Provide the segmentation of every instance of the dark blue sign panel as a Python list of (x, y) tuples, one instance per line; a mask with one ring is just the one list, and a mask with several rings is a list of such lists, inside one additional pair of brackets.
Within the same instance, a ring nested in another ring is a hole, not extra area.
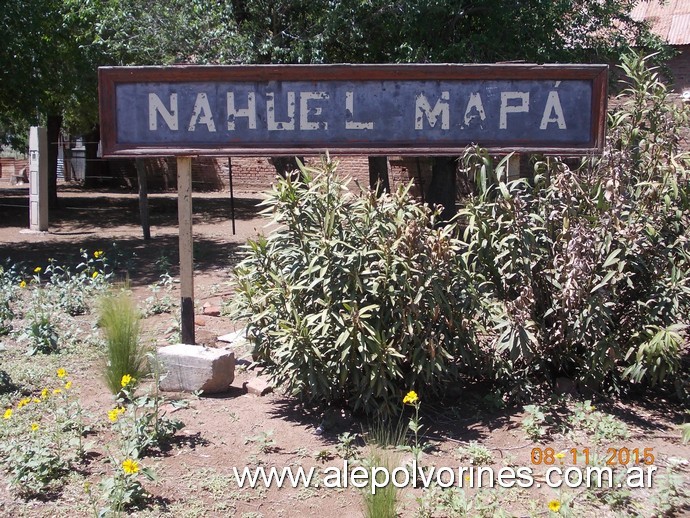
[(164, 68), (148, 67), (106, 68), (100, 70), (102, 131), (105, 155), (184, 154), (306, 154), (326, 151), (369, 154), (457, 154), (466, 146), (475, 143), (493, 150), (523, 150), (586, 153), (599, 150), (603, 143), (603, 114), (605, 110), (606, 66), (470, 66), (455, 65), (341, 66), (168, 67)]

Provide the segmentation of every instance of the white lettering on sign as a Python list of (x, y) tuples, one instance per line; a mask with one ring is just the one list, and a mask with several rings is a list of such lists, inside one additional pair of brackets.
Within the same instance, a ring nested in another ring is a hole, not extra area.
[(248, 120), (248, 129), (256, 129), (256, 122), (257, 118), (256, 113), (256, 101), (254, 92), (249, 92), (247, 95), (247, 108), (237, 109), (235, 103), (235, 97), (234, 92), (227, 92), (227, 113), (228, 115), (227, 130), (235, 130), (235, 120), (239, 117), (246, 117)]
[(290, 131), (295, 129), (296, 96), (295, 92), (289, 91), (287, 93), (287, 121), (276, 121), (275, 104), (275, 94), (272, 92), (266, 92), (267, 120), (268, 131), (278, 131), (285, 130)]
[[(246, 118), (246, 128), (250, 130), (265, 129), (272, 131), (328, 131), (335, 107), (332, 101), (333, 95), (325, 91), (284, 91), (277, 100), (275, 92), (265, 92), (262, 99), (259, 92), (249, 91), (244, 99), (238, 97), (234, 91), (227, 91), (225, 95), (226, 112), (210, 100), (206, 92), (196, 92), (187, 131), (192, 132), (197, 131), (199, 126), (205, 126), (209, 133), (217, 132), (214, 117), (227, 117), (225, 125), (228, 131), (236, 131), (238, 119)], [(530, 106), (530, 93), (523, 91), (500, 91), (500, 105), (489, 97), (489, 103), (485, 108), (485, 101), (479, 91), (470, 93), (465, 105), (465, 99), (451, 99), (450, 91), (441, 91), (435, 101), (432, 96), (422, 92), (415, 94), (414, 107), (414, 130), (422, 131), (428, 128), (446, 130), (451, 128), (451, 106), (460, 110), (455, 128), (462, 130), (470, 129), (491, 119), (494, 125), (498, 113), (498, 129), (508, 130), (510, 114), (529, 113), (531, 108), (537, 110), (541, 109), (541, 100), (538, 107)], [(159, 131), (159, 120), (163, 121), (162, 129), (177, 131), (179, 127), (178, 93), (170, 93), (167, 105), (155, 92), (148, 94), (148, 126), (150, 131)], [(538, 128), (543, 131), (556, 127), (560, 130), (567, 130), (566, 118), (558, 90), (551, 90), (544, 101), (542, 114)], [(344, 129), (349, 130), (374, 130), (375, 122), (359, 114), (364, 120), (355, 120), (355, 91), (345, 91)], [(265, 102), (265, 119), (261, 109), (260, 102)], [(491, 118), (487, 120), (487, 109)], [(189, 113), (183, 109), (181, 113)]]
[(310, 100), (329, 100), (329, 95), (325, 92), (300, 92), (300, 130), (316, 130), (320, 129), (327, 130), (328, 126), (327, 122), (320, 122), (314, 121), (309, 118), (310, 113), (317, 117), (322, 114), (322, 107), (318, 106), (310, 108), (309, 103)]
[[(499, 115), (499, 129), (507, 129), (507, 113), (527, 113), (529, 110), (529, 92), (501, 92), (501, 103)], [(517, 99), (521, 103), (515, 105), (509, 104), (509, 102)]]
[(215, 132), (216, 130), (211, 111), (207, 95), (206, 93), (199, 93), (197, 95), (190, 121), (188, 131), (192, 132), (195, 131), (197, 124), (205, 124), (209, 132)]
[(422, 92), (416, 96), (415, 111), (415, 130), (422, 130), (424, 126), (423, 121), (425, 117), (431, 128), (435, 127), (438, 121), (439, 115), (441, 118), (441, 129), (446, 130), (450, 128), (449, 104), (448, 103), (450, 96), (448, 91), (442, 91), (440, 99), (436, 101), (433, 110), (426, 96)]
[[(473, 120), (477, 117), (482, 121), (486, 121), (486, 116), (480, 94), (477, 92), (473, 92), (470, 96), (464, 115), (464, 122), (465, 126), (469, 126)], [(476, 109), (477, 115), (473, 115), (472, 111)]]
[[(562, 107), (559, 96), (557, 91), (550, 91), (549, 93), (540, 125), (540, 129), (543, 130), (547, 129), (548, 124), (556, 122), (559, 129), (567, 129)], [(555, 118), (550, 115), (555, 114)]]
[(346, 91), (346, 115), (345, 128), (355, 130), (374, 130), (374, 123), (371, 121), (364, 122), (354, 121), (354, 93), (351, 91)]
[(156, 93), (149, 93), (149, 128), (152, 132), (158, 129), (158, 119), (157, 115), (160, 114), (170, 130), (177, 131), (179, 126), (177, 111), (178, 109), (177, 94), (175, 93), (170, 94), (170, 110), (165, 106)]

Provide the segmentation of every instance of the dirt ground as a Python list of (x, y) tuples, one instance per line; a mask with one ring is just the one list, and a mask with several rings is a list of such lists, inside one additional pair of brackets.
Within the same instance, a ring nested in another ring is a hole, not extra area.
[[(256, 517), (330, 516), (355, 517), (363, 516), (362, 491), (357, 489), (300, 488), (240, 489), (232, 478), (232, 468), (248, 466), (295, 466), (314, 467), (343, 466), (337, 450), (339, 433), (361, 433), (367, 423), (349, 415), (326, 419), (325, 432), (315, 433), (325, 415), (303, 407), (278, 389), (263, 398), (245, 392), (242, 384), (257, 375), (246, 355), (239, 363), (231, 391), (219, 396), (168, 395), (172, 398), (186, 398), (190, 405), (171, 414), (186, 424), (167, 452), (144, 461), (158, 476), (158, 481), (146, 485), (155, 498), (151, 508), (137, 512), (136, 516), (215, 517), (235, 516)], [(176, 194), (150, 194), (151, 241), (143, 241), (136, 194), (104, 191), (86, 191), (70, 186), (60, 186), (60, 208), (51, 212), (48, 233), (28, 233), (28, 188), (0, 186), (0, 261), (23, 261), (30, 265), (45, 265), (50, 257), (63, 264), (75, 264), (80, 249), (105, 250), (109, 257), (119, 257), (120, 280), (128, 279), (135, 295), (142, 305), (151, 294), (150, 287), (167, 267), (175, 278), (178, 259)], [(603, 453), (609, 448), (653, 448), (656, 464), (662, 470), (678, 460), (686, 462), (680, 469), (685, 492), (688, 488), (690, 447), (682, 444), (678, 428), (687, 418), (683, 410), (660, 397), (613, 404), (597, 400), (596, 406), (625, 424), (630, 433), (628, 439), (594, 444), (588, 436), (555, 432), (543, 443), (533, 443), (520, 426), (526, 414), (521, 406), (491, 411), (481, 387), (450, 392), (445, 402), (422, 401), (424, 439), (434, 446), (422, 459), (427, 465), (456, 467), (469, 464), (457, 449), (477, 440), (492, 453), (491, 467), (532, 466), (539, 481), (546, 467), (531, 464), (533, 449), (553, 447), (555, 451), (589, 448)], [(241, 327), (224, 316), (204, 315), (204, 305), (221, 306), (233, 296), (228, 276), (245, 240), (263, 230), (265, 221), (256, 216), (260, 193), (236, 194), (236, 234), (232, 233), (229, 193), (194, 193), (196, 342), (217, 347), (216, 337)], [(500, 489), (468, 494), (475, 497), (471, 516), (494, 516), (500, 511), (516, 516), (549, 516), (547, 503), (554, 499), (572, 503), (571, 516), (628, 516), (630, 507), (618, 512), (603, 504), (603, 496), (580, 489), (559, 490), (543, 487)], [(23, 502), (0, 482), (0, 516), (89, 516), (89, 510), (80, 484), (69, 484), (57, 500)], [(68, 367), (83, 406), (96, 417), (112, 406), (112, 397), (94, 371), (93, 359), (74, 357)], [(148, 317), (145, 323), (146, 339), (159, 346), (169, 344), (174, 313)], [(405, 489), (400, 492), (400, 516), (420, 516), (418, 499), (425, 497), (421, 489)], [(94, 447), (92, 460), (80, 476), (96, 484), (105, 472), (103, 447)], [(632, 507), (648, 505), (653, 496), (649, 489), (638, 489), (631, 492)], [(257, 437), (264, 433), (275, 442), (262, 452)], [(687, 498), (672, 514), (690, 513)], [(433, 516), (451, 516), (438, 505)], [(565, 417), (571, 407), (559, 407)], [(178, 296), (173, 283), (172, 299)]]

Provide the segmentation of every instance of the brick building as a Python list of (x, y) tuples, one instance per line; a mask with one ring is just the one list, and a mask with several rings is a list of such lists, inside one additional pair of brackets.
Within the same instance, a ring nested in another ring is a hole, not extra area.
[(668, 67), (672, 75), (669, 79), (672, 83), (675, 92), (682, 95), (686, 92), (690, 97), (690, 0), (649, 0), (639, 2), (632, 12), (633, 19), (640, 21), (645, 20), (650, 24), (652, 31), (676, 50), (677, 55), (669, 61)]
[[(233, 190), (240, 192), (261, 192), (267, 190), (276, 179), (277, 171), (270, 158), (262, 157), (237, 157), (225, 158), (195, 157), (192, 162), (193, 190), (198, 191), (229, 190), (229, 163), (232, 167)], [(419, 197), (424, 195), (431, 179), (431, 161), (427, 158), (388, 157), (390, 186), (391, 190), (414, 179), (413, 194)], [(164, 159), (144, 159), (148, 186), (151, 191), (176, 189), (176, 161), (173, 157)], [(369, 187), (369, 175), (368, 160), (367, 156), (344, 156), (331, 158), (339, 163), (338, 170), (342, 175), (353, 178), (363, 187)], [(109, 164), (109, 174), (118, 185), (133, 189), (137, 187), (137, 177), (134, 161), (130, 159), (110, 159)], [(319, 165), (320, 157), (314, 156), (305, 158), (307, 165)], [(424, 187), (424, 192), (419, 191), (419, 186)]]

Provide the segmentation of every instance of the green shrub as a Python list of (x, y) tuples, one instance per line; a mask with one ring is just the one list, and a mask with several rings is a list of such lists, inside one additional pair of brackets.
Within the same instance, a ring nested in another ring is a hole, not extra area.
[(12, 303), (16, 300), (18, 288), (26, 284), (21, 284), (21, 280), (15, 271), (15, 267), (8, 263), (6, 267), (0, 264), (0, 336), (5, 335), (11, 332), (13, 320), (16, 315), (12, 308)]
[(118, 394), (122, 389), (122, 382), (123, 376), (128, 375), (137, 380), (147, 373), (147, 351), (140, 341), (140, 324), (141, 316), (130, 294), (123, 292), (104, 297), (101, 302), (99, 325), (106, 341), (105, 368), (105, 376), (106, 384), (113, 394)]
[(688, 110), (675, 106), (667, 99), (666, 90), (654, 72), (646, 67), (645, 58), (627, 57), (623, 66), (631, 82), (609, 117), (609, 134), (603, 156), (586, 160), (575, 170), (556, 158), (536, 162), (534, 183), (523, 180), (505, 183), (501, 165), (495, 169), (484, 151), (472, 149), (465, 154), (465, 166), (476, 178), (481, 191), (459, 215), (464, 224), (467, 267), (482, 294), (478, 315), (489, 332), (481, 335), (484, 350), (493, 351), (496, 361), (496, 379), (509, 383), (515, 395), (529, 396), (529, 389), (564, 375), (592, 389), (618, 389), (623, 379), (659, 383), (679, 372), (682, 337), (690, 312), (690, 180), (687, 158), (679, 153), (679, 127), (687, 126)]
[(445, 382), (455, 379), (463, 368), (477, 363), (479, 356), (468, 333), (470, 294), (460, 259), (461, 243), (454, 237), (455, 225), (437, 227), (435, 213), (412, 198), (407, 187), (379, 198), (371, 192), (353, 193), (336, 174), (336, 163), (325, 161), (320, 170), (303, 168), (303, 183), (289, 179), (279, 180), (265, 202), (264, 214), (279, 226), (267, 237), (248, 242), (243, 261), (235, 269), (237, 293), (233, 317), (247, 319), (249, 336), (254, 340), (256, 357), (266, 368), (268, 373), (294, 395), (319, 402), (346, 402), (369, 413), (400, 411), (402, 396), (411, 388), (438, 394)]
[(438, 394), (446, 384), (463, 376), (491, 378), (512, 399), (528, 400), (563, 376), (590, 390), (622, 390), (625, 382), (659, 384), (675, 378), (678, 391), (683, 391), (682, 367), (690, 308), (690, 179), (688, 156), (680, 153), (681, 129), (689, 124), (688, 107), (673, 105), (656, 73), (647, 67), (647, 59), (632, 55), (622, 63), (630, 83), (609, 115), (608, 137), (602, 156), (584, 158), (576, 168), (555, 157), (535, 161), (535, 178), (506, 182), (504, 160), (495, 166), (485, 149), (468, 148), (462, 164), (479, 189), (451, 223), (440, 228), (432, 211), (414, 201), (405, 188), (380, 198), (371, 193), (354, 194), (335, 175), (335, 165), (327, 161), (321, 171), (303, 169), (303, 182), (280, 180), (267, 198), (265, 214), (277, 225), (272, 234), (249, 243), (242, 263), (236, 269), (237, 299), (233, 317), (246, 319), (257, 357), (274, 379), (295, 395), (320, 402), (346, 402), (369, 413), (399, 411), (401, 395), (412, 389)]
[(51, 314), (40, 309), (41, 312), (33, 313), (28, 326), (21, 335), (28, 343), (28, 349), (27, 354), (31, 356), (40, 353), (45, 354), (49, 354), (58, 352), (60, 348), (60, 336), (57, 324)]

